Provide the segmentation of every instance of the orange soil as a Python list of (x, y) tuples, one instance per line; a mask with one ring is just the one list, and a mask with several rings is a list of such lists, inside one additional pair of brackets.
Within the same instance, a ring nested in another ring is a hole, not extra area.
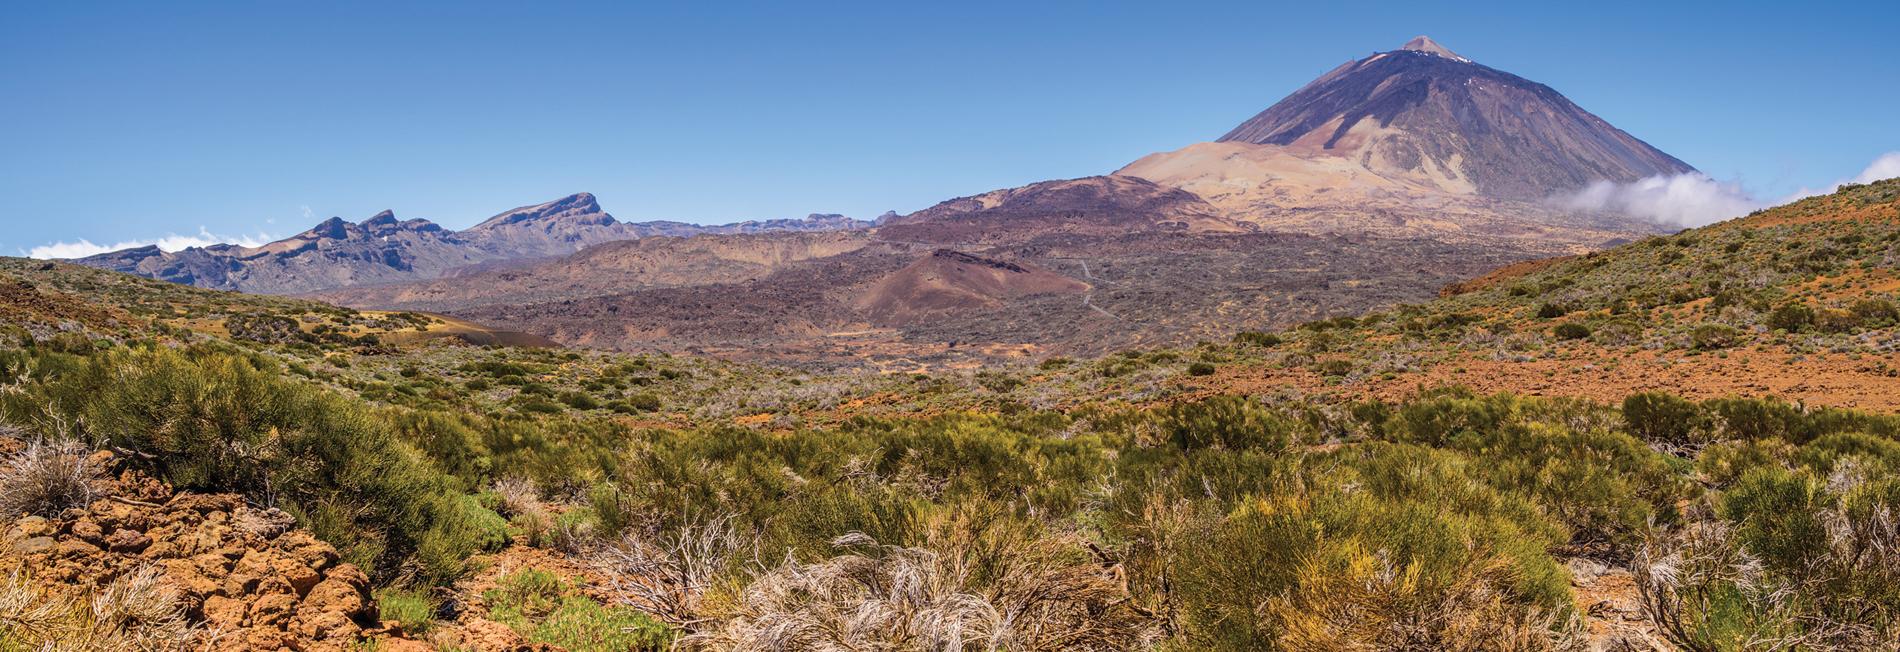
[(1608, 349), (1580, 345), (1553, 359), (1516, 362), (1469, 358), (1435, 365), (1421, 372), (1400, 374), (1390, 379), (1369, 379), (1334, 385), (1308, 369), (1264, 369), (1257, 366), (1226, 369), (1211, 377), (1183, 379), (1189, 398), (1225, 393), (1262, 394), (1290, 387), (1306, 394), (1334, 394), (1391, 401), (1400, 400), (1429, 388), (1458, 384), (1483, 393), (1510, 392), (1526, 395), (1578, 397), (1606, 403), (1618, 402), (1631, 393), (1661, 390), (1697, 400), (1724, 397), (1777, 397), (1810, 405), (1900, 412), (1900, 376), (1887, 375), (1878, 356), (1812, 355), (1789, 365), (1790, 353), (1734, 350), (1726, 358), (1710, 354)]

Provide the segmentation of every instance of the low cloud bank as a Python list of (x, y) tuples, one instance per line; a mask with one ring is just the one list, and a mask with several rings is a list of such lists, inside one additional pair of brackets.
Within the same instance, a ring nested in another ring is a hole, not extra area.
[(1697, 227), (1744, 215), (1757, 209), (1833, 192), (1846, 183), (1866, 183), (1900, 176), (1900, 151), (1884, 153), (1852, 179), (1840, 181), (1818, 190), (1805, 187), (1793, 194), (1775, 201), (1761, 201), (1739, 183), (1718, 181), (1699, 172), (1670, 176), (1656, 176), (1629, 183), (1597, 182), (1575, 193), (1553, 197), (1553, 203), (1569, 210), (1613, 212), (1648, 219), (1661, 224), (1680, 227)]
[(1685, 227), (1700, 226), (1745, 214), (1763, 206), (1737, 183), (1718, 181), (1700, 173), (1686, 173), (1673, 176), (1656, 176), (1629, 183), (1599, 181), (1578, 192), (1556, 198), (1556, 204), (1571, 210), (1612, 212), (1649, 219), (1662, 224)]
[(57, 242), (35, 247), (26, 252), (28, 257), (38, 259), (64, 259), (77, 258), (126, 249), (154, 245), (165, 252), (173, 252), (193, 247), (203, 247), (218, 244), (235, 244), (248, 247), (257, 247), (272, 241), (271, 237), (261, 233), (255, 236), (230, 236), (213, 234), (201, 226), (196, 235), (169, 234), (153, 239), (130, 240), (106, 245), (96, 244), (88, 240), (82, 239), (72, 242)]

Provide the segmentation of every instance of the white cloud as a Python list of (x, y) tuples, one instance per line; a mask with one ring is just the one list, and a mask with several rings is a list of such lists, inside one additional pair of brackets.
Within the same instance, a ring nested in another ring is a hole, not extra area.
[(1761, 207), (1760, 203), (1738, 183), (1718, 181), (1700, 173), (1686, 173), (1672, 176), (1655, 176), (1629, 183), (1599, 181), (1576, 193), (1555, 198), (1557, 204), (1571, 210), (1614, 212), (1648, 219), (1663, 224), (1686, 227), (1700, 226), (1742, 215)]
[(1578, 192), (1553, 198), (1557, 205), (1573, 210), (1614, 212), (1648, 219), (1671, 226), (1694, 227), (1740, 216), (1757, 209), (1833, 192), (1846, 183), (1866, 183), (1900, 176), (1900, 151), (1882, 154), (1854, 178), (1837, 182), (1819, 190), (1805, 187), (1790, 195), (1771, 202), (1759, 200), (1739, 183), (1718, 181), (1700, 173), (1651, 177), (1630, 183), (1597, 182)]
[(1893, 178), (1900, 177), (1900, 151), (1884, 153), (1853, 179), (1854, 183), (1868, 183)]
[(1892, 178), (1900, 177), (1900, 151), (1884, 153), (1875, 159), (1871, 164), (1852, 179), (1831, 184), (1820, 190), (1804, 187), (1777, 203), (1786, 203), (1809, 197), (1832, 193), (1845, 183), (1858, 183), (1862, 184)]
[(72, 242), (56, 242), (32, 248), (26, 252), (27, 256), (38, 259), (77, 258), (131, 248), (155, 245), (163, 251), (174, 252), (188, 248), (227, 243), (250, 247), (260, 246), (274, 240), (271, 236), (261, 233), (254, 236), (230, 236), (213, 234), (201, 226), (196, 235), (168, 234), (159, 238), (125, 241), (107, 245), (96, 244), (88, 240), (82, 239)]

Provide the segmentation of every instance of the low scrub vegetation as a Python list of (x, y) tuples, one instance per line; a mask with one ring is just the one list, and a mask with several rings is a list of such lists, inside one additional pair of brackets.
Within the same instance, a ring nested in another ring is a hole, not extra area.
[[(1588, 629), (1568, 561), (1588, 559), (1634, 571), (1643, 611), (1658, 633), (1687, 650), (1868, 648), (1900, 635), (1895, 509), (1900, 509), (1900, 418), (1757, 399), (1690, 400), (1651, 392), (1610, 404), (1437, 388), (1400, 402), (1213, 396), (1140, 405), (1099, 400), (1045, 408), (1016, 403), (914, 416), (850, 416), (824, 426), (654, 425), (532, 386), (577, 361), (542, 353), (478, 363), (464, 370), (560, 407), (546, 414), (455, 408), (453, 402), (382, 401), (294, 371), (279, 357), (213, 342), (179, 346), (110, 342), (89, 348), (27, 346), (0, 352), (0, 421), (18, 429), (0, 462), (0, 506), (13, 518), (83, 505), (106, 473), (88, 466), (92, 448), (184, 490), (240, 493), (259, 506), (279, 507), (372, 575), (382, 617), (419, 636), (444, 627), (445, 594), (507, 546), (532, 547), (562, 565), (506, 569), (480, 597), (486, 616), (533, 642), (580, 650), (737, 649), (1072, 649), (1076, 650), (1579, 649)], [(1149, 374), (1185, 380), (1230, 352), (1214, 345), (1186, 354), (1133, 353), (1091, 363), (1051, 365), (1106, 382)], [(6, 645), (92, 622), (72, 604), (18, 591), (11, 597), (49, 625), (0, 623)], [(1344, 381), (1378, 370), (1302, 341), (1304, 363)], [(985, 376), (967, 386), (930, 390), (994, 396), (1019, 389)], [(158, 617), (162, 636), (191, 637), (193, 624)], [(1246, 338), (1255, 355), (1280, 355), (1287, 346)], [(1300, 333), (1334, 333), (1363, 324), (1330, 321)], [(949, 380), (904, 378), (893, 381), (942, 388)], [(652, 367), (616, 370), (618, 381)]]

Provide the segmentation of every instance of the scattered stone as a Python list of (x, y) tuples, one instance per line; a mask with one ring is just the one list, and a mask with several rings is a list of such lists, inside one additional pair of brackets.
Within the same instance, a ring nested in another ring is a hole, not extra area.
[(389, 638), (381, 640), (381, 644), (377, 651), (381, 652), (435, 652), (436, 648), (426, 643), (404, 638)]
[(103, 542), (104, 534), (102, 527), (89, 518), (82, 518), (71, 524), (69, 530), (70, 534), (83, 540), (96, 543)]
[(221, 630), (234, 630), (243, 626), (248, 609), (245, 603), (239, 600), (222, 596), (213, 595), (207, 598), (202, 607), (203, 615), (207, 623)]
[(473, 652), (514, 652), (523, 647), (524, 641), (520, 635), (505, 625), (488, 619), (474, 618), (462, 623), (462, 646)]
[(119, 528), (106, 538), (106, 543), (109, 550), (113, 552), (124, 553), (138, 553), (150, 546), (152, 540), (141, 532)]
[(20, 536), (29, 538), (50, 536), (56, 532), (54, 525), (46, 518), (39, 516), (25, 516), (15, 523)]

